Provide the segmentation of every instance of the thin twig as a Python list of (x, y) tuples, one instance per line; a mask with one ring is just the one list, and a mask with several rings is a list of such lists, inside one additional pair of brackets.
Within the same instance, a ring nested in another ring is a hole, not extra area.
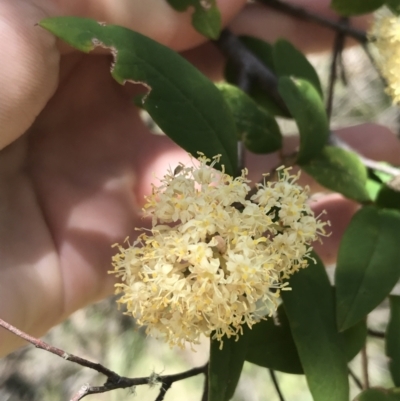
[[(328, 89), (327, 104), (326, 109), (329, 120), (331, 117), (333, 105), (334, 91), (335, 86), (337, 78), (337, 74), (339, 65), (339, 60), (341, 60), (341, 56), (343, 51), (344, 46), (346, 37), (342, 32), (338, 32), (336, 35), (333, 48), (333, 53), (331, 63), (329, 82)], [(348, 18), (342, 18), (341, 22), (348, 25)]]
[(367, 333), (368, 333), (369, 336), (381, 339), (385, 339), (385, 333), (383, 332), (377, 331), (372, 329), (368, 329)]
[(129, 378), (121, 376), (100, 364), (92, 362), (64, 351), (30, 335), (18, 329), (0, 318), (0, 326), (35, 346), (37, 348), (42, 349), (69, 361), (91, 369), (106, 376), (108, 381), (102, 386), (92, 386), (84, 385), (71, 399), (71, 401), (79, 401), (88, 395), (103, 393), (117, 389), (121, 389), (128, 388), (140, 385), (146, 385), (154, 383), (161, 383), (160, 393), (156, 401), (162, 401), (166, 392), (174, 382), (186, 379), (207, 372), (208, 364), (180, 373), (172, 375), (156, 376), (133, 378)]
[(274, 385), (276, 391), (278, 395), (280, 401), (285, 401), (285, 399), (282, 393), (274, 370), (270, 369), (269, 368), (269, 372)]
[(369, 389), (370, 385), (369, 381), (368, 364), (368, 359), (366, 347), (366, 343), (361, 350), (361, 361), (362, 369), (363, 385), (363, 389), (365, 390)]
[[(266, 66), (233, 34), (229, 30), (225, 29), (218, 40), (214, 42), (219, 49), (231, 60), (236, 64), (239, 71), (243, 74), (246, 72), (252, 77), (257, 79), (267, 93), (272, 96), (278, 105), (283, 109), (288, 111), (277, 89), (277, 76)], [(361, 161), (366, 167), (389, 174), (389, 175), (396, 176), (400, 175), (400, 169), (390, 166), (385, 165), (361, 155), (354, 149), (350, 147), (347, 143), (340, 139), (332, 133), (329, 138), (329, 144), (354, 152), (359, 156)]]
[(363, 386), (361, 381), (349, 367), (348, 370), (350, 376), (353, 380), (357, 386), (360, 390), (363, 390)]
[(257, 0), (261, 3), (269, 7), (286, 14), (293, 16), (297, 18), (316, 23), (323, 26), (344, 34), (355, 39), (361, 43), (367, 43), (367, 36), (365, 32), (356, 28), (347, 25), (342, 23), (319, 15), (297, 5), (284, 2), (277, 0)]
[[(256, 81), (261, 88), (272, 97), (274, 101), (283, 111), (288, 112), (287, 108), (277, 89), (278, 85), (278, 80), (275, 74), (252, 53), (232, 32), (225, 28), (221, 33), (219, 39), (213, 42), (226, 57), (234, 64), (238, 71), (239, 75), (238, 79), (239, 79), (243, 82), (245, 78)], [(246, 81), (246, 86), (248, 86), (248, 81)]]

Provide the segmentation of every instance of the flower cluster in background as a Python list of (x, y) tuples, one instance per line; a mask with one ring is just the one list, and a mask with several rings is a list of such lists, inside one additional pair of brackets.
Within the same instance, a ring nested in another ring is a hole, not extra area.
[(123, 292), (119, 302), (125, 305), (128, 314), (132, 314), (141, 325), (146, 325), (148, 334), (167, 340), (171, 345), (183, 346), (186, 342), (197, 343), (201, 335), (213, 336), (219, 340), (224, 336), (239, 336), (243, 324), (251, 326), (267, 314), (271, 315), (276, 310), (280, 289), (287, 289), (287, 282), (283, 281), (299, 269), (307, 266), (309, 261), (310, 244), (323, 234), (325, 224), (315, 217), (307, 202), (309, 191), (295, 184), (298, 176), (290, 175), (289, 170), (280, 168), (278, 182), (265, 182), (257, 186), (257, 192), (249, 198), (249, 188), (246, 169), (240, 177), (234, 178), (212, 168), (219, 158), (211, 160), (201, 155), (199, 166), (179, 166), (164, 177), (159, 187), (155, 187), (144, 208), (145, 214), (152, 217), (152, 229), (143, 232), (133, 244), (127, 247), (119, 246), (119, 253), (113, 257), (114, 273), (123, 281), (117, 285), (117, 292)]
[(399, 77), (400, 65), (400, 18), (390, 13), (385, 13), (376, 17), (370, 33), (371, 40), (379, 52), (378, 65), (382, 75), (387, 82), (387, 93), (392, 97), (394, 102), (398, 104), (400, 103), (400, 81)]

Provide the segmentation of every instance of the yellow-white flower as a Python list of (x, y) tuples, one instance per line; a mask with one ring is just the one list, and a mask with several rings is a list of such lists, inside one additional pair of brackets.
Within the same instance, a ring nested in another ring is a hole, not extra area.
[(395, 103), (400, 103), (400, 18), (388, 12), (387, 12), (376, 17), (370, 32), (370, 36), (379, 53), (379, 57), (377, 62), (382, 75), (387, 82), (386, 92), (390, 95)]
[(289, 169), (280, 169), (278, 182), (265, 182), (257, 187), (258, 191), (249, 199), (248, 195), (250, 190), (245, 169), (240, 177), (233, 178), (212, 168), (220, 157), (209, 160), (202, 154), (199, 167), (181, 165), (162, 179), (160, 187), (155, 187), (144, 208), (145, 215), (152, 217), (153, 227), (149, 232), (144, 231), (133, 245), (127, 247), (119, 246), (119, 253), (113, 257), (114, 273), (123, 281), (117, 285), (117, 292), (123, 292), (118, 303), (124, 304), (128, 313), (134, 316), (140, 325), (147, 325), (147, 332), (157, 337), (163, 337), (172, 345), (184, 346), (185, 342), (197, 343), (202, 334), (221, 340), (223, 336), (238, 336), (241, 332), (243, 323), (251, 326), (260, 320), (260, 310), (267, 311), (271, 314), (276, 310), (280, 289), (287, 289), (287, 284), (283, 280), (299, 269), (307, 266), (311, 243), (324, 233), (324, 224), (315, 217), (307, 202), (308, 188), (302, 188), (295, 183), (298, 177), (289, 174)]

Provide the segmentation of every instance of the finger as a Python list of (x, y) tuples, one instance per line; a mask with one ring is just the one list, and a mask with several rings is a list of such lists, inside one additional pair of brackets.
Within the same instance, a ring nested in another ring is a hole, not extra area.
[(330, 227), (327, 227), (327, 231), (330, 235), (322, 239), (322, 243), (317, 241), (313, 244), (313, 247), (317, 253), (322, 259), (326, 266), (335, 263), (341, 239), (353, 215), (360, 207), (357, 203), (345, 198), (338, 194), (329, 194), (312, 201), (312, 208), (317, 216), (325, 211), (326, 215), (322, 215), (322, 220), (330, 220)]
[(35, 26), (36, 23), (48, 15), (33, 2), (29, 2), (21, 0), (0, 2), (0, 38), (2, 61), (0, 65), (0, 125), (1, 129), (0, 142), (0, 150), (6, 146), (27, 130), (54, 92), (57, 84), (59, 56), (56, 50), (54, 36)]
[[(60, 12), (65, 15), (72, 15), (91, 18), (109, 23), (123, 26), (141, 33), (167, 46), (179, 51), (187, 49), (206, 41), (205, 37), (197, 32), (193, 27), (191, 23), (191, 17), (193, 10), (190, 9), (185, 12), (177, 12), (170, 6), (166, 0), (88, 0), (84, 1), (78, 0), (63, 0), (59, 2), (61, 8)], [(246, 0), (218, 0), (217, 4), (222, 16), (222, 22), (224, 26), (234, 17), (247, 2)]]
[[(364, 156), (377, 161), (385, 161), (396, 165), (400, 165), (400, 142), (390, 129), (381, 125), (371, 123), (363, 124), (336, 130), (335, 133), (358, 152)], [(281, 163), (278, 153), (274, 153), (269, 155), (256, 155), (248, 152), (246, 158), (246, 165), (250, 171), (249, 178), (254, 181), (259, 181), (262, 174), (269, 171)], [(299, 143), (298, 135), (284, 136), (283, 154), (289, 155), (297, 150)], [(303, 171), (301, 175), (299, 183), (302, 185), (310, 185), (312, 192), (330, 192), (319, 184)], [(295, 167), (292, 171), (297, 171), (299, 167)]]

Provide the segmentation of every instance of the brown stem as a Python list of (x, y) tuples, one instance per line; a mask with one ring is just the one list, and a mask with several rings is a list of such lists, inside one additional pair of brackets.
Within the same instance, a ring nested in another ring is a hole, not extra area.
[(370, 385), (369, 381), (368, 364), (368, 359), (366, 347), (366, 343), (361, 350), (361, 359), (362, 369), (363, 385), (363, 389), (365, 390), (369, 389)]
[[(333, 106), (334, 90), (337, 78), (337, 74), (339, 66), (339, 61), (341, 57), (343, 50), (346, 37), (343, 33), (340, 32), (336, 34), (333, 49), (333, 54), (331, 62), (330, 74), (329, 81), (327, 101), (327, 106), (326, 106), (328, 118), (331, 119), (332, 110)], [(348, 23), (348, 18), (342, 18), (343, 23)]]
[(69, 361), (94, 370), (106, 376), (108, 381), (102, 386), (93, 386), (84, 385), (71, 399), (71, 401), (79, 401), (88, 395), (103, 393), (117, 389), (121, 389), (128, 388), (140, 385), (147, 385), (153, 383), (161, 383), (161, 388), (157, 401), (162, 401), (166, 392), (174, 382), (195, 376), (201, 373), (206, 373), (209, 364), (180, 373), (172, 375), (159, 376), (153, 377), (129, 378), (121, 376), (100, 364), (92, 362), (77, 356), (68, 353), (63, 350), (53, 346), (22, 331), (1, 319), (0, 320), (0, 326), (35, 346), (37, 348), (42, 349)]
[(299, 6), (277, 0), (257, 0), (261, 3), (269, 7), (286, 14), (293, 16), (297, 18), (316, 23), (323, 26), (327, 27), (336, 31), (344, 34), (355, 39), (361, 43), (367, 43), (367, 36), (365, 32), (361, 30), (355, 28), (342, 23), (342, 22), (333, 20), (319, 15)]

